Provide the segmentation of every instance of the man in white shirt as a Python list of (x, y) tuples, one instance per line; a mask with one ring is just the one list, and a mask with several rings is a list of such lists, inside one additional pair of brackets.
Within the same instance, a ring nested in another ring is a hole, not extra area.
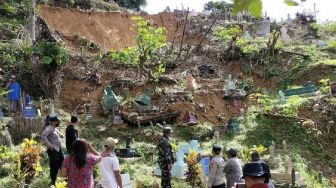
[(110, 137), (105, 140), (104, 144), (105, 150), (101, 155), (102, 158), (100, 163), (99, 164), (101, 178), (100, 183), (101, 184), (103, 188), (123, 188), (120, 172), (119, 162), (117, 157), (113, 151), (115, 147), (115, 146), (118, 142), (118, 140)]

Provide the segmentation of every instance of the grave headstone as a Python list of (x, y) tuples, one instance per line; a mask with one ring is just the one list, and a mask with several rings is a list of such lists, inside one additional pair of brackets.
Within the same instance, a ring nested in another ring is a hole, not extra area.
[(104, 88), (104, 93), (102, 101), (102, 105), (104, 112), (106, 112), (113, 109), (114, 108), (119, 104), (119, 99), (118, 101), (117, 97), (113, 91), (111, 85), (110, 87), (109, 85)]
[(236, 86), (234, 82), (233, 81), (232, 76), (233, 75), (229, 74), (226, 87), (226, 91), (229, 92), (234, 92), (236, 90)]
[(287, 145), (286, 140), (283, 140), (283, 144), (282, 142), (283, 146), (283, 150), (286, 151), (287, 151)]
[(204, 157), (206, 158), (202, 158), (199, 163), (200, 163), (203, 171), (206, 176), (210, 175), (209, 174), (210, 157)]
[(32, 104), (29, 94), (26, 94), (25, 97), (25, 106), (23, 108), (22, 113), (23, 117), (28, 118), (36, 118), (37, 116), (36, 110), (35, 109)]
[(198, 152), (196, 153), (201, 153), (200, 142), (199, 144), (198, 140), (191, 140), (189, 146), (192, 150)]
[(190, 111), (189, 111), (185, 114), (184, 119), (184, 123), (186, 123), (188, 125), (194, 125), (198, 124), (198, 121), (194, 114)]
[(214, 131), (214, 135), (213, 139), (217, 141), (219, 140), (219, 131), (217, 130)]
[(240, 130), (238, 120), (235, 118), (231, 118), (228, 122), (228, 127), (227, 125), (228, 133), (238, 133)]
[(187, 164), (184, 163), (184, 152), (180, 149), (177, 153), (177, 161), (173, 164), (172, 171), (172, 176), (175, 177), (179, 178), (183, 178), (186, 173), (188, 169)]
[(319, 39), (316, 43), (316, 47), (318, 48), (322, 48), (326, 46), (327, 45), (326, 41), (320, 40)]
[(179, 145), (179, 150), (184, 151), (182, 152), (186, 154), (189, 153), (189, 144), (185, 143)]
[(280, 99), (279, 100), (280, 104), (285, 104), (286, 102), (285, 95), (283, 91), (281, 89), (278, 93)]
[(249, 32), (247, 31), (244, 32), (244, 37), (246, 38), (250, 38), (251, 36)]
[(93, 117), (90, 111), (91, 104), (87, 102), (84, 104), (85, 113), (84, 111), (85, 120), (89, 120), (93, 118)]
[(270, 33), (271, 29), (271, 24), (269, 20), (261, 20), (263, 21), (254, 22), (252, 26), (253, 30), (254, 31), (250, 34), (253, 36), (260, 37), (265, 37)]
[(275, 141), (272, 141), (271, 144), (275, 149), (276, 146)]
[(126, 173), (128, 174), (121, 174), (122, 183), (124, 188), (131, 188), (132, 186), (130, 176), (130, 174)]
[(156, 166), (153, 171), (153, 174), (156, 176), (161, 176), (162, 175), (161, 170), (159, 166), (160, 165), (156, 165)]
[(242, 13), (240, 12), (238, 12), (236, 16), (237, 16), (237, 21), (240, 22), (242, 21)]
[(121, 116), (117, 115), (114, 115), (116, 116), (113, 116), (113, 120), (112, 124), (115, 125), (119, 125), (124, 123), (122, 119), (121, 120)]
[(285, 171), (288, 175), (289, 172), (290, 174), (292, 170), (292, 159), (287, 155), (286, 154), (285, 167)]
[(25, 98), (25, 106), (30, 105), (31, 105), (31, 99), (28, 93), (27, 95), (26, 93)]
[(290, 40), (290, 37), (287, 32), (288, 32), (288, 29), (284, 26), (282, 27), (281, 27), (280, 31), (281, 35), (280, 35), (282, 40), (286, 43), (290, 42), (291, 38)]

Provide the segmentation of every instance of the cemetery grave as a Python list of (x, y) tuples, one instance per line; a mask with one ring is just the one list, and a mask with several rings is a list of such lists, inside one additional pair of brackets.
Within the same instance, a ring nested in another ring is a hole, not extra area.
[[(172, 126), (172, 136), (170, 140), (175, 158), (171, 171), (173, 188), (207, 187), (212, 146), (217, 143), (223, 147), (221, 155), (227, 160), (226, 149), (234, 147), (238, 152), (238, 156), (244, 164), (251, 161), (250, 152), (256, 150), (270, 166), (274, 187), (336, 187), (336, 112), (336, 76), (335, 41), (336, 25), (335, 21), (323, 23), (307, 12), (299, 13), (293, 18), (274, 21), (265, 15), (242, 9), (236, 12), (236, 6), (224, 3), (224, 7), (213, 7), (200, 12), (186, 8), (165, 11), (154, 15), (144, 12), (142, 6), (130, 10), (118, 1), (87, 0), (83, 1), (36, 1), (35, 19), (31, 19), (32, 8), (31, 1), (23, 0), (18, 3), (13, 0), (0, 3), (0, 188), (23, 187), (36, 188), (49, 187), (48, 156), (39, 136), (45, 127), (47, 115), (61, 118), (60, 132), (63, 137), (71, 115), (79, 116), (80, 122), (76, 127), (81, 138), (85, 139), (101, 153), (102, 141), (109, 137), (120, 139), (115, 151), (120, 163), (123, 187), (132, 188), (160, 187), (161, 170), (158, 165), (158, 153), (157, 146), (164, 126)], [(8, 79), (14, 74), (21, 87), (18, 113), (12, 112), (7, 96), (12, 91), (7, 88)], [(93, 171), (95, 184), (99, 183), (100, 176), (98, 167)], [(32, 164), (23, 163), (23, 156), (33, 157)], [(22, 171), (28, 168), (32, 171), (28, 176)], [(65, 150), (65, 138), (62, 138), (62, 150)], [(58, 179), (58, 183), (66, 183), (65, 179)]]

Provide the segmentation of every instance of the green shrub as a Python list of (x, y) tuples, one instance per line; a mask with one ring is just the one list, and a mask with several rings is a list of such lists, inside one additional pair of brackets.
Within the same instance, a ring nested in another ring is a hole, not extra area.
[(61, 46), (61, 44), (57, 42), (51, 42), (46, 40), (42, 40), (37, 43), (33, 50), (36, 55), (40, 57), (41, 61), (41, 63), (53, 69), (56, 69), (60, 67), (65, 65), (68, 61), (68, 56), (67, 52), (65, 48)]
[(11, 4), (6, 2), (7, 3), (0, 4), (0, 14), (8, 15), (8, 16), (12, 15), (16, 13), (16, 7), (12, 5)]
[(25, 43), (25, 42), (21, 40), (16, 39), (6, 43), (0, 43), (0, 61), (4, 62), (4, 67), (7, 66), (12, 66), (14, 65), (26, 68), (30, 67), (31, 63), (30, 62), (30, 57), (32, 53), (31, 43)]
[(302, 98), (299, 96), (290, 96), (287, 100), (285, 105), (280, 106), (280, 113), (283, 115), (293, 117), (297, 117), (298, 111), (299, 109), (306, 100), (307, 99)]
[(240, 36), (242, 33), (242, 31), (239, 26), (235, 25), (228, 27), (219, 27), (215, 28), (213, 35), (215, 36), (215, 38), (224, 40), (224, 42), (226, 42), (230, 40), (232, 40), (233, 37)]
[(325, 48), (325, 50), (332, 53), (336, 53), (336, 41), (330, 41)]
[(321, 36), (335, 36), (336, 34), (336, 22), (329, 22), (320, 24), (314, 23), (310, 25), (313, 27), (313, 28), (318, 30), (318, 34)]
[[(31, 188), (37, 188), (48, 187), (50, 182), (49, 174), (47, 173), (42, 173), (42, 175), (40, 176), (35, 177), (31, 184), (30, 185)], [(48, 169), (43, 170), (46, 172), (47, 170)]]
[(4, 178), (1, 178), (0, 180), (0, 184), (2, 188), (13, 188), (17, 187), (17, 185), (16, 180), (12, 177), (8, 176)]

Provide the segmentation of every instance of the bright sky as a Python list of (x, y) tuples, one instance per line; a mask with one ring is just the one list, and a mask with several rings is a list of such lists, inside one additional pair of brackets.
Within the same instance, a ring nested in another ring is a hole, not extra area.
[[(306, 0), (306, 2), (296, 7), (290, 7), (284, 4), (284, 0), (263, 0), (263, 12), (267, 11), (267, 15), (275, 19), (279, 20), (282, 18), (286, 19), (288, 12), (293, 19), (296, 12), (301, 12), (304, 10), (309, 10), (314, 11), (314, 3), (316, 3), (316, 10), (318, 11), (317, 16), (318, 20), (322, 21), (327, 20), (336, 20), (336, 0)], [(151, 14), (157, 13), (162, 11), (168, 6), (170, 6), (171, 10), (175, 9), (177, 7), (181, 9), (183, 3), (184, 9), (188, 8), (193, 9), (198, 12), (201, 12), (203, 9), (203, 5), (210, 0), (147, 0), (147, 5), (144, 9)], [(298, 3), (301, 0), (297, 0)]]

